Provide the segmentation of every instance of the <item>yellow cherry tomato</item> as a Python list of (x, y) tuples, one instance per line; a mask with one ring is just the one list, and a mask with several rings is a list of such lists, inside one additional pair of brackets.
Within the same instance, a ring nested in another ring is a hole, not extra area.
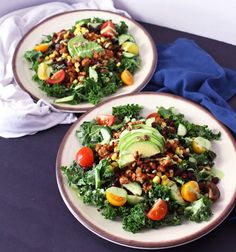
[(134, 81), (133, 75), (126, 69), (121, 73), (121, 80), (122, 80), (124, 84), (128, 85), (132, 85)]
[(196, 137), (192, 142), (192, 148), (195, 153), (200, 154), (201, 154), (207, 150), (211, 149), (211, 142), (209, 140), (202, 137)]
[(124, 51), (131, 53), (135, 55), (138, 55), (139, 53), (139, 49), (137, 45), (138, 44), (136, 44), (133, 42), (124, 42), (121, 47)]
[(200, 192), (199, 186), (197, 182), (195, 181), (190, 181), (182, 185), (181, 190), (181, 195), (185, 201), (192, 202), (197, 200), (198, 198), (198, 196)]
[(107, 189), (105, 193), (106, 197), (106, 198), (111, 205), (116, 206), (122, 206), (126, 203), (127, 199), (127, 194), (126, 190), (118, 187), (111, 187)]
[(38, 67), (37, 74), (38, 74), (38, 78), (41, 80), (47, 80), (49, 77), (48, 65), (44, 62), (41, 62)]
[(36, 45), (34, 48), (34, 50), (38, 51), (43, 52), (47, 51), (49, 47), (49, 45), (45, 43), (41, 43), (43, 44)]

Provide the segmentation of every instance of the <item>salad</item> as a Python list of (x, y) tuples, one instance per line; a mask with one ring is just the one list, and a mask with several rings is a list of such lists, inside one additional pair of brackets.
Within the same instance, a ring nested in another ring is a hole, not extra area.
[(47, 95), (56, 98), (55, 103), (63, 103), (78, 104), (82, 102), (88, 102), (96, 105), (103, 97), (110, 95), (116, 92), (118, 88), (127, 85), (132, 85), (134, 81), (133, 75), (140, 65), (139, 49), (134, 38), (129, 32), (126, 24), (123, 20), (118, 24), (113, 23), (111, 20), (107, 20), (95, 17), (77, 21), (70, 29), (59, 31), (47, 36), (38, 44), (34, 46), (33, 50), (25, 51), (24, 58), (32, 64), (32, 69), (35, 73), (32, 78)]
[(220, 191), (217, 185), (222, 175), (214, 166), (216, 155), (212, 149), (212, 141), (220, 139), (220, 132), (215, 133), (209, 129), (207, 125), (197, 125), (186, 120), (183, 114), (176, 112), (174, 108), (157, 107), (157, 110), (145, 117), (139, 116), (142, 108), (139, 104), (128, 104), (112, 108), (112, 115), (103, 114), (98, 115), (91, 121), (84, 121), (76, 132), (76, 136), (83, 147), (75, 151), (75, 158), (70, 166), (62, 166), (61, 169), (68, 182), (75, 190), (84, 203), (96, 206), (98, 210), (104, 218), (112, 220), (121, 220), (124, 230), (134, 233), (144, 229), (155, 228), (168, 225), (180, 225), (186, 220), (197, 222), (208, 221), (212, 214), (212, 205), (220, 198)]

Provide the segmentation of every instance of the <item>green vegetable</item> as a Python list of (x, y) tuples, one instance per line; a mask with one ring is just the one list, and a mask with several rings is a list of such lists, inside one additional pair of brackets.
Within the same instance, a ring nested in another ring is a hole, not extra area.
[(113, 115), (121, 121), (123, 121), (125, 117), (133, 118), (138, 117), (139, 117), (140, 111), (141, 113), (142, 107), (140, 105), (136, 104), (129, 104), (127, 105), (123, 105), (117, 106), (112, 108), (112, 115)]
[(33, 50), (29, 51), (26, 51), (24, 55), (25, 59), (28, 61), (32, 62), (36, 61), (43, 55), (42, 52)]
[(164, 119), (168, 119), (174, 121), (176, 125), (180, 124), (180, 123), (184, 125), (187, 131), (187, 135), (186, 133), (185, 137), (202, 137), (207, 139), (211, 141), (212, 140), (218, 140), (220, 137), (220, 132), (216, 133), (214, 133), (209, 129), (207, 125), (204, 125), (202, 126), (191, 123), (188, 121), (184, 119), (184, 115), (180, 113), (175, 113), (173, 108), (169, 108), (167, 109), (163, 107), (158, 107), (158, 111), (157, 109), (158, 114), (164, 118)]
[(188, 206), (184, 208), (184, 214), (189, 220), (197, 222), (207, 221), (210, 217), (212, 215), (211, 208), (212, 203), (211, 200), (204, 196), (201, 197), (201, 198), (196, 201), (195, 201)]

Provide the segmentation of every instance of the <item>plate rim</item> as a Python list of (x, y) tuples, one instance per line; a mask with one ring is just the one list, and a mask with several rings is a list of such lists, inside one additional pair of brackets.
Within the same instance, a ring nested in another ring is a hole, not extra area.
[[(128, 20), (133, 23), (137, 26), (144, 32), (151, 44), (151, 48), (148, 49), (153, 51), (153, 59), (150, 70), (148, 74), (141, 84), (131, 92), (125, 95), (133, 94), (142, 90), (148, 83), (151, 79), (154, 73), (157, 66), (158, 60), (158, 52), (154, 41), (152, 37), (148, 31), (139, 23), (135, 20), (125, 16), (111, 11), (94, 9), (81, 9), (83, 10), (78, 10), (64, 11), (48, 17), (32, 27), (29, 31), (27, 31), (19, 41), (14, 52), (12, 60), (12, 67), (13, 75), (14, 79), (21, 89), (22, 89), (30, 95), (35, 102), (42, 98), (36, 96), (29, 91), (24, 85), (20, 79), (17, 73), (17, 67), (16, 60), (18, 56), (19, 50), (27, 37), (36, 29), (40, 26), (54, 18), (72, 13), (79, 12), (77, 13), (84, 12), (94, 12), (94, 11), (102, 13), (108, 13), (117, 16), (121, 17)], [(74, 112), (78, 113), (85, 112), (92, 108), (96, 106), (92, 104), (90, 107), (85, 107), (81, 108), (69, 107), (65, 104), (66, 105), (58, 105), (54, 103), (48, 102), (57, 109), (64, 112)], [(113, 98), (104, 97), (106, 101)], [(114, 97), (122, 96), (123, 95), (118, 95)], [(78, 105), (80, 104), (75, 104)]]
[[(97, 235), (104, 239), (120, 245), (133, 248), (144, 249), (161, 249), (175, 247), (186, 244), (198, 239), (212, 231), (224, 221), (233, 209), (236, 203), (236, 186), (233, 196), (231, 200), (224, 210), (221, 212), (220, 216), (207, 226), (195, 233), (181, 238), (166, 242), (152, 242), (134, 241), (118, 237), (115, 236), (95, 225), (90, 221), (82, 216), (80, 212), (73, 204), (67, 196), (63, 182), (63, 175), (60, 169), (61, 159), (63, 150), (68, 137), (74, 129), (80, 122), (83, 118), (87, 116), (93, 108), (88, 111), (79, 117), (78, 119), (67, 131), (61, 142), (57, 155), (56, 160), (56, 177), (58, 188), (62, 197), (64, 202), (69, 210), (78, 221), (84, 226), (92, 232)], [(196, 107), (205, 112), (222, 127), (225, 132), (231, 141), (236, 152), (236, 141), (233, 136), (229, 129), (222, 123), (212, 114), (207, 109), (195, 102), (179, 96), (167, 93), (153, 92), (142, 92), (140, 93), (135, 93), (118, 96), (112, 99), (107, 100), (102, 102), (93, 109), (98, 108), (111, 101), (125, 97), (133, 96), (148, 95), (165, 96), (184, 101)]]

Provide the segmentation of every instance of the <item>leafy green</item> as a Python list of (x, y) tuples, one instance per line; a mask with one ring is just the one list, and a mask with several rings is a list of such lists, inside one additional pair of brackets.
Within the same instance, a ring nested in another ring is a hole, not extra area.
[(100, 128), (101, 130), (102, 126), (100, 126), (96, 120), (93, 120), (89, 122), (86, 121), (81, 124), (79, 130), (76, 131), (76, 135), (83, 146), (85, 146), (94, 147), (96, 143), (98, 143), (102, 141), (102, 137), (100, 133)]
[(101, 212), (105, 219), (115, 220), (119, 215), (119, 212), (117, 207), (113, 207), (112, 205), (107, 202), (106, 202), (102, 209), (102, 212)]
[(112, 115), (113, 115), (121, 121), (123, 121), (125, 117), (134, 118), (135, 118), (139, 117), (140, 111), (141, 111), (143, 107), (137, 104), (126, 104), (128, 105), (123, 105), (117, 106), (112, 108)]
[(141, 203), (137, 204), (131, 208), (130, 213), (123, 218), (122, 223), (124, 230), (129, 231), (133, 233), (135, 233), (146, 227), (148, 222), (150, 222), (146, 215), (147, 207), (145, 204)]
[(128, 33), (128, 27), (124, 21), (121, 21), (120, 24), (115, 24), (116, 31), (117, 31), (119, 35)]
[(38, 60), (43, 54), (39, 51), (32, 50), (30, 51), (26, 51), (24, 55), (24, 57), (27, 61), (34, 62)]
[(210, 199), (204, 196), (201, 197), (201, 198), (196, 201), (195, 201), (185, 208), (184, 213), (185, 217), (192, 221), (198, 222), (207, 221), (210, 217), (212, 214), (211, 207), (212, 203)]
[(158, 107), (158, 114), (164, 118), (172, 121), (175, 123), (176, 127), (180, 124), (179, 123), (183, 124), (186, 128), (187, 129), (187, 133), (185, 137), (196, 137), (200, 136), (209, 140), (218, 140), (220, 137), (220, 132), (216, 133), (212, 133), (214, 132), (210, 130), (207, 125), (198, 125), (191, 123), (188, 121), (184, 119), (184, 115), (180, 113), (175, 113), (173, 108), (172, 107), (167, 109), (163, 107)]
[(120, 73), (121, 72), (125, 70), (126, 69), (128, 69), (133, 75), (136, 69), (137, 71), (137, 69), (140, 65), (141, 64), (141, 60), (138, 56), (136, 57), (129, 58), (122, 56), (121, 60), (121, 64), (119, 68)]

